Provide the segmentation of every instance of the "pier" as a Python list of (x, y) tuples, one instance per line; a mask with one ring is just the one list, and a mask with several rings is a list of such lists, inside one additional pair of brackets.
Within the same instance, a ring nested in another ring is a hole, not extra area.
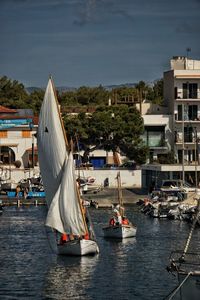
[[(118, 193), (117, 188), (106, 188), (96, 193), (88, 192), (87, 194), (83, 195), (85, 200), (89, 201), (95, 201), (98, 203), (98, 207), (101, 208), (112, 207), (110, 206), (118, 204)], [(135, 204), (140, 198), (144, 199), (147, 195), (145, 191), (141, 189), (137, 189), (129, 188), (131, 189), (123, 188), (122, 191), (123, 201), (124, 205), (128, 205)]]
[[(118, 204), (118, 198), (117, 189), (115, 188), (104, 188), (103, 190), (96, 192), (92, 191), (88, 191), (87, 193), (82, 195), (83, 198), (88, 201), (95, 201), (98, 203), (98, 207), (101, 208), (112, 207), (110, 206)], [(9, 197), (6, 195), (0, 195), (0, 200), (2, 200), (2, 204), (5, 206), (16, 206), (21, 207), (19, 206), (42, 205), (46, 205), (46, 202), (44, 197), (37, 198), (35, 197), (31, 198), (17, 197)], [(129, 205), (134, 204), (141, 198), (145, 198), (146, 196), (145, 192), (140, 189), (125, 189), (125, 187), (122, 191), (123, 197), (123, 202), (125, 205)]]
[(36, 205), (34, 206), (42, 205), (46, 205), (45, 198), (31, 198), (27, 199), (23, 197), (18, 197), (20, 198), (14, 197), (2, 196), (1, 194), (0, 199), (2, 202), (3, 207), (4, 206), (15, 206), (19, 207), (21, 206), (25, 206)]

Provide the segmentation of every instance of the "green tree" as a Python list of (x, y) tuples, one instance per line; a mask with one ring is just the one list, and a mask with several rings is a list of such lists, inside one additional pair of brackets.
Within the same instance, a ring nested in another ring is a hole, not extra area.
[(163, 100), (163, 86), (164, 84), (163, 79), (160, 79), (154, 82), (153, 91), (153, 103), (160, 104), (162, 104)]
[[(147, 149), (142, 142), (140, 137), (144, 129), (143, 120), (136, 108), (135, 107), (122, 106), (100, 106), (92, 115), (88, 116), (82, 113), (75, 117), (74, 116), (64, 115), (64, 122), (68, 137), (74, 139), (75, 139), (75, 133), (82, 146), (84, 151), (88, 153), (96, 149), (101, 149), (114, 151), (120, 151), (132, 159), (130, 148), (135, 151), (134, 161), (141, 163), (146, 161)], [(141, 156), (142, 151), (145, 155)]]
[(4, 76), (0, 78), (0, 104), (11, 108), (24, 108), (28, 103), (28, 94), (25, 89), (24, 85), (15, 80), (13, 81), (9, 79), (5, 76)]
[(32, 109), (35, 114), (39, 114), (39, 113), (41, 106), (44, 96), (44, 90), (40, 89), (42, 90), (36, 90), (31, 93), (29, 97), (28, 103), (28, 107)]

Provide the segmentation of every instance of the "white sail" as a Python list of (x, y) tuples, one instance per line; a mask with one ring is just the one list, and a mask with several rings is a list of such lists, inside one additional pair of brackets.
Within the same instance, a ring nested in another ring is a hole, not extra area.
[(41, 173), (46, 195), (47, 204), (50, 206), (51, 202), (55, 195), (60, 185), (63, 173), (62, 169), (65, 161), (66, 155), (66, 144), (61, 122), (57, 104), (53, 87), (52, 81), (53, 80), (49, 79), (39, 117), (39, 122), (37, 135), (38, 145), (38, 152), (40, 168)]
[(71, 151), (68, 159), (65, 160), (64, 169), (61, 183), (53, 200), (49, 209), (48, 214), (46, 221), (46, 225), (52, 227), (58, 231), (64, 233), (66, 233), (80, 236), (86, 233), (85, 227), (83, 219), (83, 214), (81, 210), (81, 205), (80, 205), (75, 174), (73, 156)]
[(72, 151), (69, 157), (67, 153), (65, 136), (64, 135), (57, 103), (53, 87), (52, 80), (50, 79), (47, 86), (39, 118), (39, 123), (37, 136), (38, 142), (38, 153), (41, 173), (46, 195), (46, 199), (49, 207), (48, 213), (46, 221), (46, 225), (51, 227), (63, 233), (65, 232), (70, 234), (79, 235), (84, 235), (86, 232), (84, 224), (83, 216), (77, 190), (74, 166)]

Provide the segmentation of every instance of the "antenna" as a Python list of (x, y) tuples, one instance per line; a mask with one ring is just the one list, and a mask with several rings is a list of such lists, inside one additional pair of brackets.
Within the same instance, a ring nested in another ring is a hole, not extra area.
[(191, 52), (191, 49), (192, 48), (188, 47), (186, 49), (187, 54), (187, 58), (189, 58), (189, 52)]

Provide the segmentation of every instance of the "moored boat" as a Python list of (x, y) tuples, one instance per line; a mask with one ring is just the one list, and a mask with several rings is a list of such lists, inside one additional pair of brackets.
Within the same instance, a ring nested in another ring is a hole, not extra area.
[(108, 226), (103, 228), (104, 233), (104, 237), (115, 238), (123, 239), (124, 238), (134, 237), (136, 236), (136, 232), (137, 230), (136, 226), (131, 225), (133, 224), (127, 225), (120, 224), (118, 225), (112, 226)]
[(187, 240), (183, 251), (173, 251), (170, 256), (170, 264), (167, 268), (168, 271), (177, 276), (178, 281), (178, 285), (170, 294), (166, 299), (170, 300), (174, 298), (174, 296), (179, 295), (181, 300), (186, 300), (190, 299), (195, 300), (200, 300), (200, 252), (188, 252), (194, 229), (199, 219), (200, 211), (200, 200), (198, 197), (198, 204), (196, 208), (195, 217)]
[(117, 175), (118, 191), (118, 201), (119, 203), (114, 210), (115, 216), (109, 221), (109, 225), (104, 227), (103, 228), (104, 237), (109, 238), (113, 238), (122, 239), (126, 238), (135, 237), (136, 236), (137, 228), (136, 226), (132, 224), (124, 214), (123, 200), (122, 196), (121, 181), (120, 173), (119, 171)]
[(57, 247), (58, 249), (58, 254), (63, 255), (84, 256), (85, 255), (92, 255), (98, 252), (99, 252), (96, 242), (92, 240), (80, 239), (74, 239), (62, 245), (60, 244), (59, 243)]

